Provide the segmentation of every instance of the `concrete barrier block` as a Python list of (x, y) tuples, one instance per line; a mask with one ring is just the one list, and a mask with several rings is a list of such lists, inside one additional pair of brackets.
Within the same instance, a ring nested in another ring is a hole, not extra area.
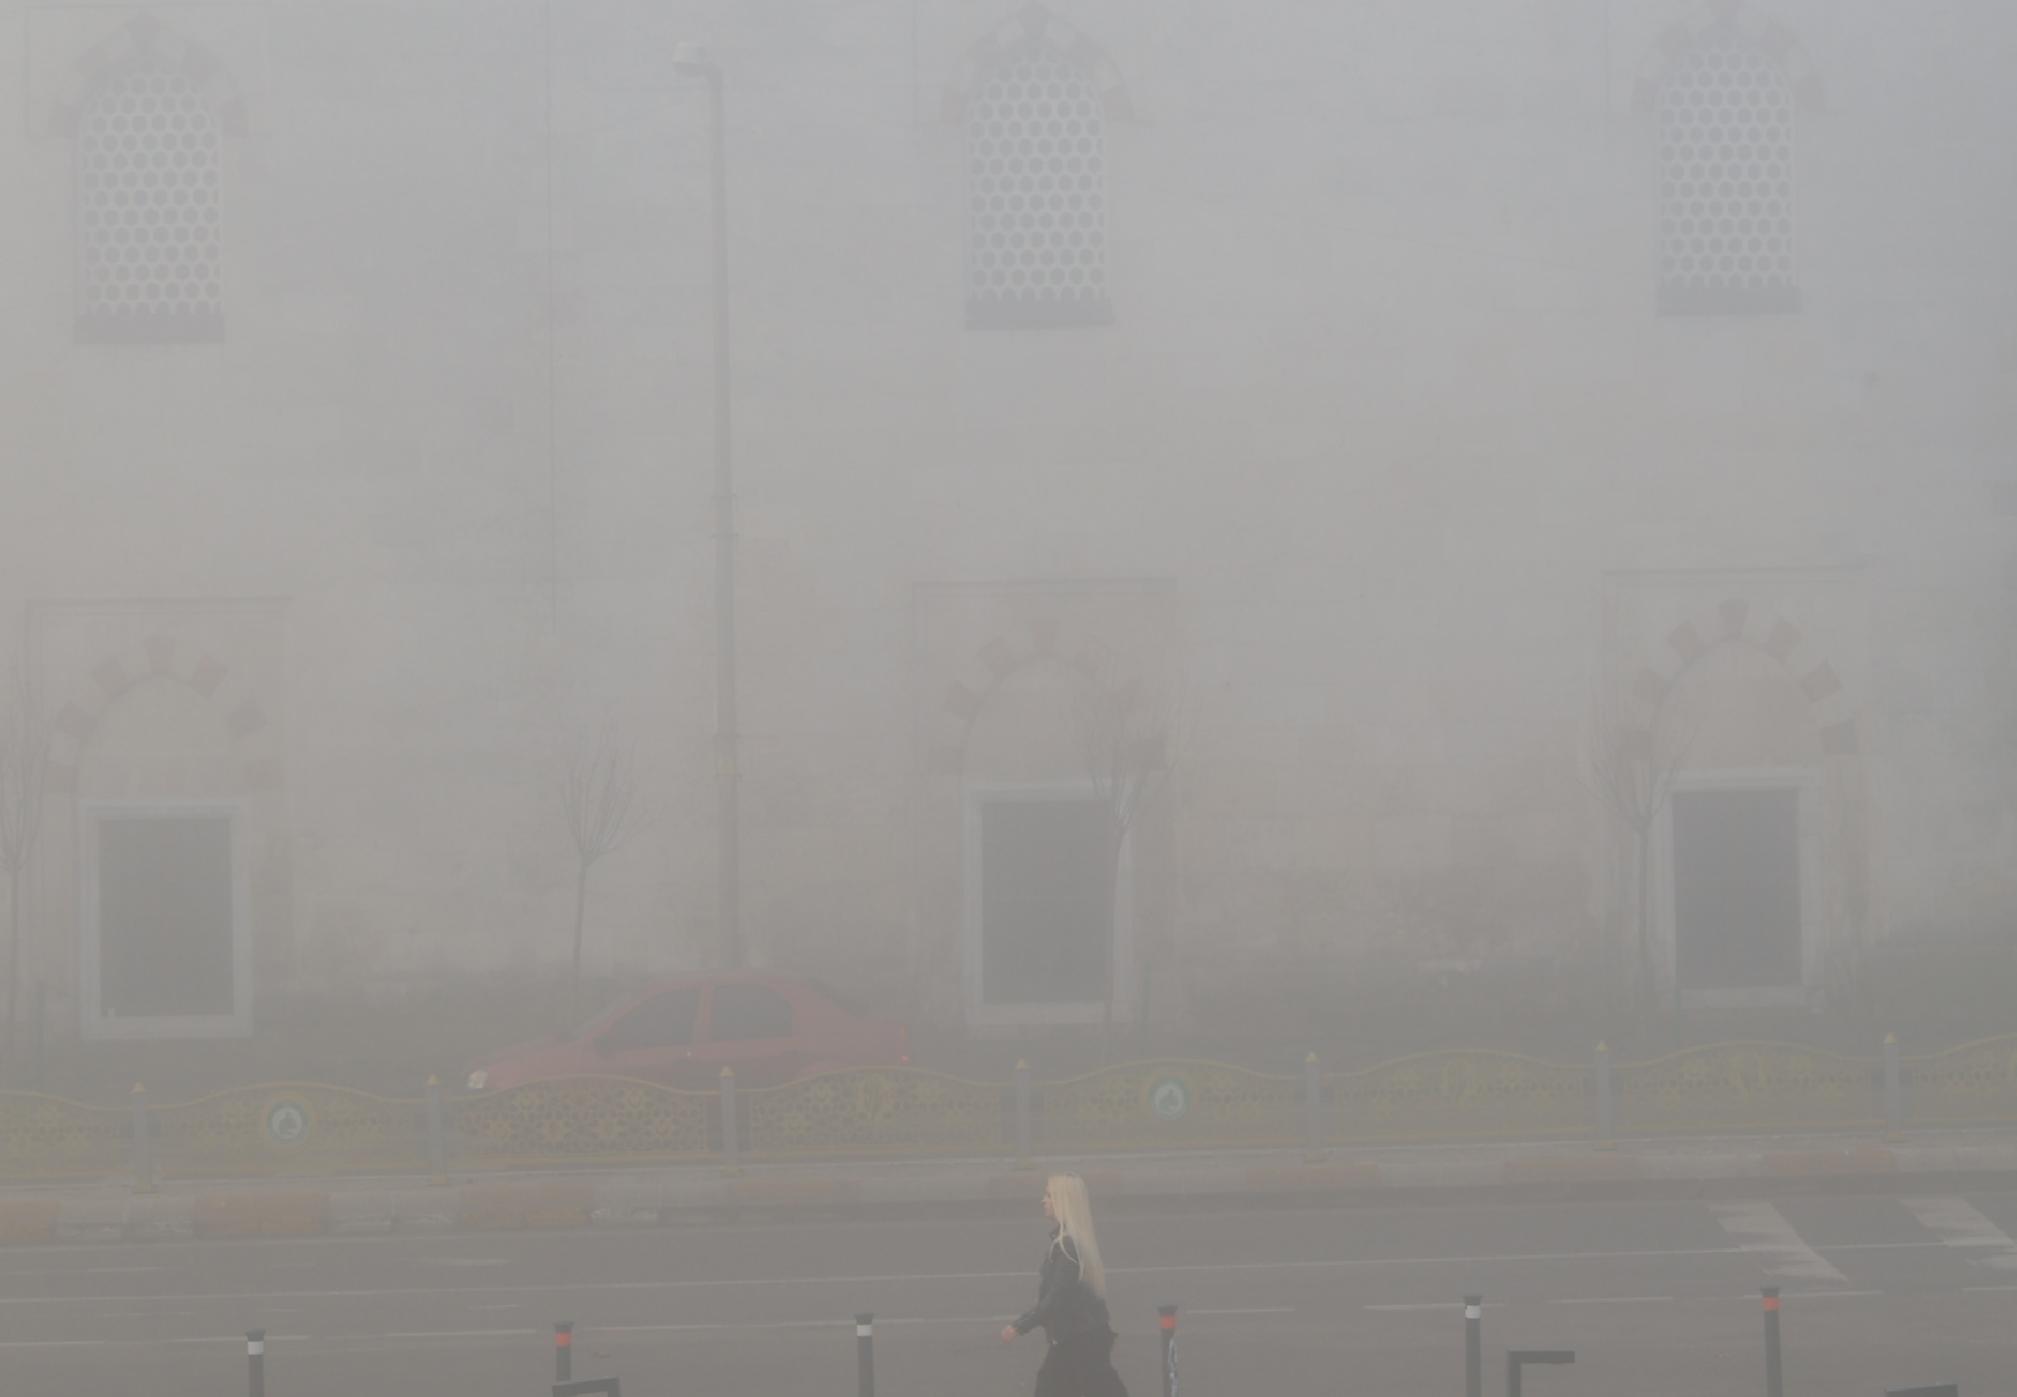
[(328, 1231), (330, 1203), (327, 1191), (302, 1189), (277, 1189), (206, 1193), (196, 1197), (193, 1217), (195, 1236), (207, 1238), (306, 1236), (324, 1235)]
[(0, 1200), (0, 1245), (37, 1244), (55, 1240), (57, 1222), (62, 1212), (62, 1205), (55, 1199), (32, 1199), (28, 1200)]

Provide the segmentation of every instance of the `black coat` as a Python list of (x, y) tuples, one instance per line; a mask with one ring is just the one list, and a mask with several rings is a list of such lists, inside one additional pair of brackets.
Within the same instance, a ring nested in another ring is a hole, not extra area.
[(1070, 1238), (1054, 1234), (1041, 1268), (1037, 1304), (1014, 1321), (1017, 1332), (1025, 1333), (1042, 1326), (1053, 1344), (1090, 1334), (1112, 1334), (1106, 1301), (1083, 1279), (1078, 1250)]

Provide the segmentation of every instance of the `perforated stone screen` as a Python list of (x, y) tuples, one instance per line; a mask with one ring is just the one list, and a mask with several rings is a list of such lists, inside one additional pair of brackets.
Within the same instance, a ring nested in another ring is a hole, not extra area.
[(1107, 289), (1104, 113), (1100, 94), (1088, 74), (1066, 56), (1045, 46), (1027, 45), (1001, 55), (983, 70), (966, 112), (970, 196), (967, 289), (968, 322), (977, 326), (1103, 324), (1111, 315)]
[(221, 144), (217, 115), (184, 75), (142, 67), (113, 77), (84, 108), (76, 134), (75, 163), (78, 331), (82, 338), (162, 341), (212, 339), (222, 335), (220, 194)]
[(1739, 45), (1712, 45), (1681, 55), (1665, 75), (1659, 105), (1660, 240), (1659, 290), (1662, 310), (1672, 313), (1768, 313), (1798, 308), (1794, 232), (1794, 99), (1790, 84), (1770, 56)]

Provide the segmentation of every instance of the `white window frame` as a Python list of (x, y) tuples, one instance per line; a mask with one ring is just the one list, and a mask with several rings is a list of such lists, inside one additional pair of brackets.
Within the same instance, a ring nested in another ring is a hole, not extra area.
[(1744, 768), (1678, 772), (1656, 818), (1652, 843), (1653, 905), (1658, 922), (1655, 944), (1670, 993), (1678, 982), (1678, 895), (1673, 813), (1675, 798), (1685, 793), (1754, 790), (1791, 790), (1796, 794), (1796, 875), (1800, 904), (1800, 983), (1782, 986), (1679, 991), (1683, 1007), (1718, 1008), (1808, 1007), (1820, 1003), (1824, 946), (1818, 773), (1806, 768)]
[[(969, 1024), (981, 1027), (1027, 1027), (1099, 1024), (1106, 1014), (1105, 1000), (1000, 1005), (986, 1003), (983, 980), (982, 821), (987, 805), (1021, 802), (1077, 802), (1104, 805), (1108, 802), (1092, 782), (970, 786), (965, 795), (964, 844), (963, 991)], [(1134, 831), (1130, 829), (1123, 841), (1119, 856), (1118, 881), (1112, 910), (1111, 967), (1114, 988), (1113, 1021), (1132, 1022), (1133, 1006), (1131, 992), (1134, 955)]]
[[(251, 907), (244, 807), (239, 802), (140, 802), (96, 801), (79, 806), (82, 930), (80, 964), (80, 1002), (83, 1038), (94, 1041), (163, 1041), (249, 1037), (252, 1031), (253, 975)], [(231, 869), (233, 1008), (231, 1014), (117, 1018), (102, 1016), (101, 832), (104, 824), (111, 819), (221, 818), (228, 822)]]

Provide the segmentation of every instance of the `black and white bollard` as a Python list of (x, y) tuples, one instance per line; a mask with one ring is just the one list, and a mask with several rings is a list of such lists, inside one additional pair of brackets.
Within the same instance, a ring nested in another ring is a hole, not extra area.
[(1162, 1347), (1162, 1397), (1177, 1397), (1179, 1388), (1176, 1344), (1178, 1307), (1174, 1305), (1158, 1306), (1159, 1325)]
[(1482, 1295), (1466, 1295), (1464, 1299), (1466, 1383), (1466, 1397), (1482, 1397)]
[(873, 1313), (859, 1313), (855, 1316), (858, 1360), (858, 1383), (859, 1397), (873, 1397), (874, 1391), (873, 1330)]
[(250, 1330), (246, 1337), (249, 1389), (250, 1397), (264, 1397), (265, 1391), (264, 1367), (266, 1330)]
[(556, 1322), (554, 1329), (555, 1384), (568, 1383), (572, 1377), (572, 1359), (574, 1322)]
[(1769, 1397), (1783, 1397), (1780, 1318), (1780, 1291), (1778, 1286), (1767, 1286), (1762, 1289), (1766, 1355), (1766, 1390)]

